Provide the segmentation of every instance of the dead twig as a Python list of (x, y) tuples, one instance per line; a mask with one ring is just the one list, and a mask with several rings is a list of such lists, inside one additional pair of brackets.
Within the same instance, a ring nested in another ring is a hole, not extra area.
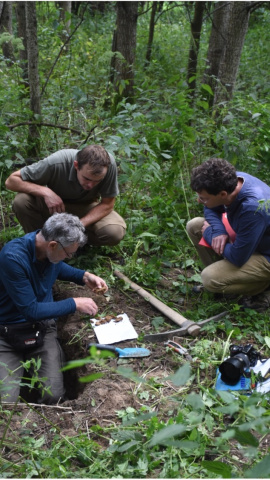
[[(56, 409), (63, 410), (70, 410), (67, 413), (86, 413), (86, 411), (78, 411), (74, 412), (73, 408), (71, 407), (66, 407), (58, 405), (48, 405), (44, 404), (28, 403), (17, 403), (17, 406), (22, 407), (30, 407), (28, 406), (35, 407), (39, 407), (53, 409), (58, 410)], [(14, 407), (14, 402), (2, 402), (2, 404), (7, 405), (13, 405)]]
[[(78, 130), (72, 128), (59, 125), (57, 125), (45, 122), (41, 122), (23, 121), (25, 122), (20, 122), (15, 124), (7, 125), (5, 126), (8, 128), (12, 130), (14, 128), (25, 125), (33, 125), (40, 126), (38, 127), (44, 126), (52, 128), (56, 128), (68, 131), (81, 135), (82, 132)], [(94, 129), (91, 129), (91, 133), (93, 130)], [(95, 128), (97, 127), (92, 127)]]

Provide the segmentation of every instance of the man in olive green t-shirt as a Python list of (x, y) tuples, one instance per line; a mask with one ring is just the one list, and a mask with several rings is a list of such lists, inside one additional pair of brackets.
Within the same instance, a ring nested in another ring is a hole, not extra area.
[(71, 149), (60, 150), (46, 158), (11, 174), (6, 181), (6, 187), (10, 190), (18, 192), (13, 203), (13, 209), (21, 225), (26, 233), (40, 229), (48, 218), (54, 213), (67, 212), (78, 216), (85, 227), (89, 243), (95, 245), (117, 245), (125, 235), (126, 225), (122, 217), (114, 211), (115, 199), (119, 192), (117, 178), (117, 167), (114, 157), (99, 145), (90, 145), (81, 150)]

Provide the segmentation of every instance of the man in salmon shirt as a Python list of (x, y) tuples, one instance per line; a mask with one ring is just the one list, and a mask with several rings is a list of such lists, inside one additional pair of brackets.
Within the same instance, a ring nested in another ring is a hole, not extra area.
[(201, 274), (203, 287), (210, 292), (228, 295), (247, 295), (253, 297), (244, 303), (245, 307), (260, 309), (270, 306), (270, 292), (258, 295), (270, 288), (270, 187), (259, 179), (244, 172), (236, 171), (235, 167), (224, 159), (216, 158), (211, 158), (192, 170), (191, 179), (191, 188), (198, 194), (198, 202), (204, 205), (204, 217), (197, 217), (187, 222), (187, 231), (205, 267)]

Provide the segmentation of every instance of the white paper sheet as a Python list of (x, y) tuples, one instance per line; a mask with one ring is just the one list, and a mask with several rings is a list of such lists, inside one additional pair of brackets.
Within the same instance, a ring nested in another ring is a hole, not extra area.
[(111, 344), (119, 342), (130, 339), (134, 339), (138, 338), (138, 335), (130, 321), (126, 313), (119, 315), (114, 318), (122, 317), (123, 319), (121, 321), (115, 322), (115, 319), (111, 319), (108, 323), (96, 326), (100, 319), (91, 319), (91, 322), (98, 341), (101, 344)]

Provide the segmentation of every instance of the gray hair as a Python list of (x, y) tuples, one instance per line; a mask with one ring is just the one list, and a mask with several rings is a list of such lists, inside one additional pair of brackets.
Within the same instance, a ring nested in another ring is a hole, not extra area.
[(86, 243), (87, 239), (87, 235), (85, 235), (85, 228), (78, 217), (74, 215), (66, 213), (55, 213), (50, 217), (49, 217), (43, 226), (40, 233), (46, 241), (58, 241), (64, 246), (68, 246), (77, 243), (82, 246)]

